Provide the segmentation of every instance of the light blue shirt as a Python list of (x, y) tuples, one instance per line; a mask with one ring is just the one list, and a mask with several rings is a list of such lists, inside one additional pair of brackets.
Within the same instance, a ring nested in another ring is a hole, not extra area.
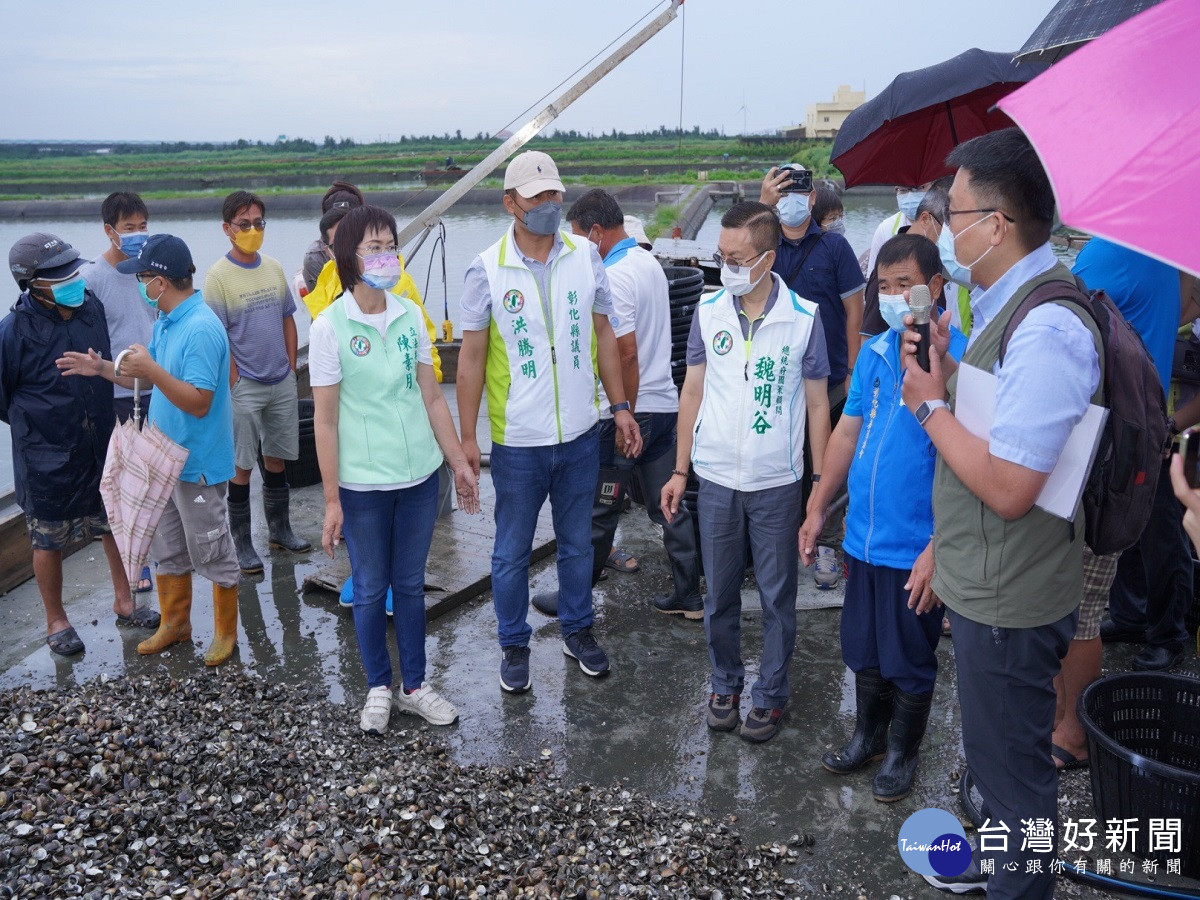
[(196, 292), (169, 313), (159, 313), (148, 350), (153, 359), (169, 373), (199, 389), (214, 392), (208, 414), (198, 418), (182, 411), (168, 400), (157, 386), (153, 390), (148, 419), (174, 441), (190, 451), (180, 481), (210, 485), (228, 481), (234, 474), (233, 419), (229, 380), (230, 350), (224, 327), (206, 304), (200, 291)]
[[(989, 434), (991, 455), (1045, 474), (1052, 471), (1072, 430), (1082, 417), (1100, 380), (1099, 361), (1093, 336), (1076, 313), (1060, 305), (1049, 303), (1033, 309), (1015, 331), (1007, 348), (1003, 368), (998, 363), (993, 371), (998, 377), (995, 417)], [(987, 290), (974, 292), (971, 303), (974, 323), (968, 346), (978, 338), (1022, 285), (1052, 268), (1057, 261), (1048, 242), (1021, 259)]]
[[(481, 256), (476, 256), (464, 276), (464, 290), (460, 300), (460, 315), (463, 330), (487, 330), (491, 320), (492, 293)], [(576, 237), (576, 244), (582, 251), (590, 253), (596, 289), (591, 312), (605, 315), (611, 319), (614, 313), (605, 267), (594, 244), (583, 237)], [(549, 320), (548, 310), (544, 308), (550, 296), (549, 281), (552, 264), (563, 249), (562, 233), (556, 233), (553, 245), (545, 263), (526, 256), (513, 240), (512, 246), (538, 282), (543, 304), (543, 315)]]

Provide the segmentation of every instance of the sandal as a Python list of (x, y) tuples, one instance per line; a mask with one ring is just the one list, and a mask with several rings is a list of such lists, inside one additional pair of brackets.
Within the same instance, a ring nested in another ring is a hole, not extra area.
[(153, 583), (149, 566), (144, 566), (137, 584), (133, 589), (133, 593), (147, 593), (153, 591)]
[(1052, 744), (1051, 755), (1056, 761), (1056, 769), (1060, 772), (1091, 767), (1089, 757), (1078, 757), (1058, 745)]
[(136, 607), (130, 615), (116, 614), (116, 624), (118, 628), (132, 628), (155, 629), (159, 627), (161, 620), (160, 614), (149, 607)]
[(640, 565), (637, 560), (625, 551), (621, 549), (614, 548), (605, 562), (605, 566), (619, 572), (626, 573), (633, 573), (639, 571)]
[(73, 627), (68, 628), (47, 636), (45, 641), (53, 653), (66, 657), (77, 655), (85, 650), (84, 644)]

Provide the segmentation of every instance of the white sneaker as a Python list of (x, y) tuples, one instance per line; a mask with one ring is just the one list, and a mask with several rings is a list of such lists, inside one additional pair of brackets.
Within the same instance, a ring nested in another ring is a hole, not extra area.
[(814, 570), (814, 582), (819, 589), (826, 590), (836, 587), (839, 581), (839, 575), (835, 550), (830, 547), (818, 546)]
[(368, 693), (367, 698), (360, 717), (360, 728), (365, 732), (378, 735), (382, 735), (386, 730), (388, 724), (392, 702), (392, 690), (386, 686), (380, 686), (371, 689)]
[(420, 716), (433, 725), (448, 725), (454, 722), (459, 716), (458, 710), (448, 701), (427, 684), (423, 684), (418, 690), (409, 694), (402, 689), (395, 692), (394, 702), (399, 712)]

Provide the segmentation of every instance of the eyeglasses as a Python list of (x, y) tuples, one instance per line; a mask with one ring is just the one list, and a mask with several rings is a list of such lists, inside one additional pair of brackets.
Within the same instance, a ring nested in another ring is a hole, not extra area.
[(764, 251), (752, 261), (745, 263), (741, 263), (731, 259), (718, 251), (713, 254), (713, 261), (720, 267), (728, 266), (734, 274), (738, 273), (741, 269), (753, 267), (768, 251)]
[(152, 273), (138, 273), (134, 276), (139, 283), (146, 284), (159, 276), (158, 274)]
[(394, 244), (385, 245), (377, 244), (360, 245), (359, 249), (364, 256), (384, 254), (394, 256), (398, 254), (399, 247)]
[(978, 209), (971, 209), (959, 210), (947, 209), (947, 219), (951, 218), (957, 215), (975, 213), (988, 213), (986, 214), (998, 213), (1009, 222), (1015, 224), (1016, 220), (1006, 213), (1001, 210), (992, 208), (982, 208)]
[(233, 221), (229, 223), (232, 229), (236, 232), (246, 231), (252, 229), (258, 231), (263, 231), (267, 224), (265, 218), (260, 218), (252, 221), (248, 220), (241, 220)]

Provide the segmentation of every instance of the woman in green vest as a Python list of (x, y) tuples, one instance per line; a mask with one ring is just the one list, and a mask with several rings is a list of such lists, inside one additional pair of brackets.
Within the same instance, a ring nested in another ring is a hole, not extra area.
[[(390, 291), (400, 277), (396, 223), (390, 212), (365, 205), (347, 213), (334, 237), (334, 259), (344, 292), (314, 321), (310, 333), (309, 366), (315, 406), (314, 431), (325, 496), (323, 545), (329, 556), (344, 535), (353, 572), (353, 615), (369, 691), (360, 719), (361, 730), (380, 735), (386, 728), (392, 706), (436, 724), (450, 724), (459, 716), (455, 707), (426, 683), (424, 575), (439, 500), (437, 470), (445, 457), (453, 472), (460, 508), (469, 514), (479, 511), (478, 481), (464, 454), (447, 405), (433, 374), (430, 340), (417, 304)], [(393, 695), (384, 600), (390, 587), (393, 595), (394, 620), (403, 684)]]

